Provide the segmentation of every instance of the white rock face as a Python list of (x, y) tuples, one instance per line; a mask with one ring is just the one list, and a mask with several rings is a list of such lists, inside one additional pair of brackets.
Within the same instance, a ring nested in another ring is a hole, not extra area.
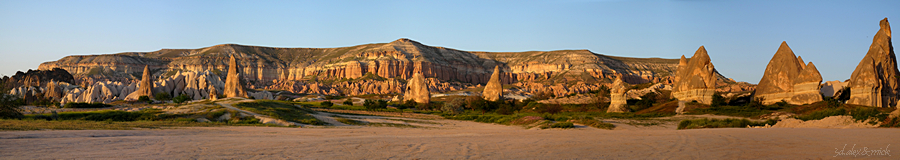
[(831, 97), (836, 96), (835, 94), (846, 86), (850, 85), (849, 84), (849, 82), (833, 81), (826, 81), (822, 86), (820, 90), (820, 93), (824, 95), (826, 97)]
[[(173, 96), (186, 95), (194, 100), (207, 99), (211, 89), (224, 90), (224, 83), (220, 77), (209, 71), (201, 72), (179, 72), (174, 75), (167, 78), (159, 78), (153, 85), (154, 93), (168, 93)], [(96, 102), (107, 103), (118, 100), (122, 100), (130, 94), (134, 93), (141, 85), (136, 82), (123, 82), (101, 81), (93, 84), (84, 88), (64, 83), (60, 83), (60, 87), (64, 89), (64, 95), (61, 101), (62, 105), (69, 102), (79, 102), (92, 103)], [(23, 87), (11, 89), (10, 94), (21, 95), (27, 91), (37, 92), (36, 90), (44, 91), (43, 89), (34, 87), (29, 88)], [(255, 99), (274, 99), (272, 92), (262, 91), (251, 93)]]

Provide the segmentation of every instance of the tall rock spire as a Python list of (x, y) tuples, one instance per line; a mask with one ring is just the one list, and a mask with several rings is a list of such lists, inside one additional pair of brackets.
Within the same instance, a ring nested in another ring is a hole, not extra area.
[(239, 97), (248, 98), (247, 93), (241, 84), (240, 79), (240, 75), (238, 72), (239, 69), (234, 56), (231, 56), (230, 58), (228, 74), (227, 75), (224, 89), (224, 93), (225, 97)]
[(406, 91), (403, 96), (404, 100), (412, 100), (418, 103), (430, 103), (430, 92), (426, 83), (425, 82), (425, 78), (420, 72), (416, 72), (412, 77), (412, 78), (408, 80), (408, 83), (406, 87)]
[(704, 46), (700, 46), (690, 60), (686, 62), (684, 57), (680, 60), (675, 79), (677, 80), (673, 85), (674, 89), (672, 95), (680, 101), (685, 102), (696, 101), (705, 104), (710, 104), (712, 101), (712, 96), (715, 92), (716, 83), (715, 70)]
[(629, 112), (629, 108), (626, 108), (627, 104), (625, 95), (628, 88), (627, 83), (624, 82), (621, 75), (619, 75), (614, 82), (610, 88), (610, 94), (611, 100), (610, 105), (607, 110), (607, 113), (616, 113)]
[(793, 104), (799, 105), (817, 102), (823, 100), (818, 92), (822, 79), (820, 74), (811, 61), (808, 66), (804, 63), (801, 57), (795, 55), (785, 41), (783, 41), (773, 57), (769, 62), (762, 78), (759, 83), (754, 94), (754, 98), (761, 98), (763, 104), (768, 105), (783, 101)]
[(875, 35), (868, 51), (852, 74), (850, 80), (850, 87), (851, 93), (850, 98), (846, 103), (851, 104), (880, 107), (893, 107), (897, 106), (898, 100), (898, 96), (900, 96), (900, 82), (898, 82), (900, 74), (898, 71), (896, 59), (893, 49), (891, 39), (891, 32), (888, 20), (886, 18), (880, 21), (880, 29)]
[(484, 89), (482, 96), (483, 96), (485, 100), (491, 101), (495, 101), (499, 100), (502, 95), (502, 85), (500, 81), (500, 73), (499, 66), (495, 66), (494, 71)]
[(140, 98), (140, 96), (147, 96), (153, 99), (153, 95), (152, 91), (154, 86), (151, 74), (147, 65), (145, 65), (143, 72), (141, 81), (139, 82), (139, 86), (137, 90), (128, 95), (125, 99), (128, 100), (136, 100)]

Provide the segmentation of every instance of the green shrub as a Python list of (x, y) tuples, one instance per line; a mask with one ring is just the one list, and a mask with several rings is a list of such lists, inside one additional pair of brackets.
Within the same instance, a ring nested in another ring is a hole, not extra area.
[(843, 108), (828, 108), (830, 109), (826, 109), (813, 112), (805, 115), (802, 115), (794, 116), (798, 119), (805, 121), (814, 120), (818, 120), (822, 119), (826, 117), (833, 116), (846, 115), (847, 113), (845, 109)]
[(363, 105), (366, 109), (371, 110), (382, 109), (386, 109), (387, 107), (387, 101), (381, 100), (367, 100), (369, 99), (365, 100)]
[(325, 102), (321, 102), (320, 105), (324, 107), (330, 107), (334, 105), (332, 102), (328, 101), (323, 101)]
[(768, 113), (772, 111), (770, 111), (759, 109), (759, 108), (743, 106), (721, 106), (717, 107), (701, 108), (695, 109), (690, 111), (690, 114), (706, 114), (725, 115), (729, 116), (748, 117), (758, 117)]
[(705, 119), (684, 120), (679, 123), (677, 129), (689, 129), (712, 128), (741, 128), (749, 126), (762, 126), (767, 124), (774, 125), (776, 121), (774, 120), (768, 120), (765, 122), (753, 122), (747, 119), (734, 119), (730, 118), (726, 119), (709, 119), (703, 118)]
[(147, 103), (151, 102), (150, 97), (148, 96), (140, 96), (137, 101), (140, 102), (147, 102)]
[(464, 108), (465, 100), (461, 98), (455, 98), (449, 102), (443, 104), (442, 108), (441, 106), (441, 111), (443, 111), (445, 113), (455, 115), (460, 113), (464, 111)]
[(95, 102), (96, 103), (91, 103), (73, 102), (69, 102), (64, 105), (63, 108), (102, 108), (111, 107), (111, 105)]
[(161, 93), (156, 93), (154, 96), (155, 99), (158, 100), (163, 101), (167, 101), (172, 99), (172, 97), (169, 93), (163, 92)]
[(174, 97), (173, 102), (176, 103), (181, 103), (192, 100), (192, 98), (187, 96), (188, 95), (181, 94), (183, 95), (181, 95)]
[(615, 125), (597, 120), (589, 117), (587, 117), (585, 118), (577, 119), (576, 121), (579, 123), (584, 124), (584, 125), (600, 129), (604, 129), (611, 130), (615, 128)]
[(337, 121), (345, 124), (352, 125), (365, 125), (365, 122), (363, 122), (355, 120), (344, 118), (333, 118)]
[(871, 118), (874, 118), (874, 121), (868, 122), (871, 124), (876, 124), (883, 121), (887, 118), (888, 114), (881, 112), (874, 108), (856, 108), (849, 113), (849, 115), (853, 117), (853, 119), (859, 122), (861, 121), (865, 121)]
[(24, 105), (24, 101), (22, 101), (15, 96), (6, 94), (4, 93), (0, 93), (0, 119), (15, 118), (21, 118), (24, 116), (21, 112), (20, 106)]
[(234, 106), (248, 111), (256, 113), (270, 116), (273, 118), (306, 124), (317, 125), (324, 123), (309, 114), (313, 112), (312, 110), (297, 107), (293, 105), (283, 103), (278, 101), (268, 100), (260, 100), (252, 102), (243, 102), (235, 104)]
[(343, 101), (344, 106), (345, 105), (352, 106), (353, 104), (352, 99), (351, 98), (347, 98), (347, 100)]
[(555, 123), (550, 126), (550, 128), (573, 128), (575, 127), (573, 123), (571, 122), (557, 122), (559, 123)]

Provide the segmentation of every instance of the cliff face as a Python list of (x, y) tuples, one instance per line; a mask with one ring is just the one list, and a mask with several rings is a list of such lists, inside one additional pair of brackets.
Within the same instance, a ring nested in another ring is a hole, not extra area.
[[(223, 78), (228, 65), (228, 59), (231, 55), (238, 59), (241, 78), (246, 81), (248, 89), (277, 89), (310, 93), (343, 94), (371, 94), (364, 91), (352, 93), (340, 89), (348, 86), (335, 83), (343, 80), (362, 79), (369, 77), (403, 80), (409, 79), (413, 73), (420, 72), (427, 78), (439, 80), (435, 84), (451, 82), (463, 84), (454, 86), (442, 84), (446, 87), (485, 85), (494, 67), (498, 65), (504, 74), (500, 74), (503, 84), (510, 84), (522, 87), (539, 85), (550, 86), (561, 85), (552, 91), (559, 95), (569, 94), (583, 89), (568, 89), (580, 83), (586, 83), (595, 89), (597, 84), (611, 83), (614, 74), (622, 74), (625, 81), (633, 84), (651, 82), (670, 83), (678, 64), (678, 59), (640, 58), (630, 58), (599, 55), (586, 50), (539, 51), (521, 52), (472, 52), (424, 45), (418, 42), (407, 39), (400, 39), (389, 43), (368, 44), (349, 47), (333, 48), (281, 48), (250, 46), (227, 44), (197, 49), (165, 49), (153, 52), (130, 52), (106, 55), (68, 56), (56, 61), (46, 62), (40, 65), (39, 69), (63, 68), (77, 77), (94, 77), (99, 78), (122, 77), (137, 78), (140, 74), (142, 67), (148, 66), (154, 75), (162, 77), (175, 72), (197, 72), (210, 71)], [(389, 81), (379, 81), (370, 83), (377, 86), (394, 86)], [(375, 89), (380, 91), (392, 90), (402, 90), (402, 83), (395, 88)], [(720, 81), (730, 81), (720, 75)], [(548, 88), (536, 88), (533, 90), (551, 90)]]

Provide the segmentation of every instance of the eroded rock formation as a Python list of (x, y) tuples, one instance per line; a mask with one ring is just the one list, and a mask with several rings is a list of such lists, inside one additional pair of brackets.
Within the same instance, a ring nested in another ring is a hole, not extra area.
[[(420, 72), (429, 79), (435, 79), (437, 84), (463, 88), (486, 83), (491, 72), (490, 67), (499, 66), (507, 70), (499, 76), (501, 83), (521, 87), (528, 87), (527, 92), (548, 92), (560, 96), (576, 93), (585, 93), (612, 82), (615, 74), (621, 74), (624, 81), (631, 83), (658, 83), (671, 84), (674, 80), (672, 76), (677, 68), (677, 60), (671, 59), (617, 57), (601, 55), (585, 50), (536, 51), (526, 52), (470, 52), (441, 47), (428, 46), (409, 39), (400, 39), (391, 42), (336, 48), (277, 48), (226, 44), (196, 49), (165, 49), (153, 52), (131, 52), (107, 55), (69, 56), (56, 61), (43, 63), (39, 68), (44, 69), (60, 67), (79, 77), (118, 77), (138, 78), (131, 76), (139, 73), (141, 68), (148, 65), (159, 73), (182, 72), (199, 72), (210, 71), (218, 74), (229, 68), (230, 55), (238, 60), (239, 72), (246, 89), (263, 89), (302, 91), (297, 93), (341, 94), (350, 95), (394, 93), (403, 91), (404, 84), (391, 84), (393, 80), (408, 80), (414, 72)], [(341, 82), (341, 80), (366, 78), (369, 73), (388, 80), (368, 80), (364, 86), (351, 86), (330, 82)], [(78, 84), (87, 86), (105, 79)], [(720, 82), (729, 80), (718, 75)], [(436, 92), (440, 88), (430, 88)]]
[(615, 82), (614, 82), (610, 88), (610, 95), (611, 99), (610, 105), (607, 111), (608, 113), (612, 113), (617, 112), (615, 113), (629, 112), (629, 109), (627, 108), (626, 93), (628, 88), (628, 84), (624, 82), (621, 78), (616, 78)]
[(885, 18), (880, 23), (880, 29), (875, 35), (872, 43), (867, 53), (863, 58), (852, 74), (849, 83), (851, 93), (850, 98), (846, 103), (851, 104), (880, 107), (890, 107), (897, 106), (898, 98), (900, 95), (900, 82), (898, 82), (900, 74), (898, 71), (896, 59), (893, 49), (891, 39), (891, 32), (888, 20)]
[(230, 60), (228, 73), (226, 79), (224, 90), (225, 97), (241, 97), (248, 98), (247, 93), (241, 84), (240, 74), (238, 72), (238, 66), (236, 62), (236, 59), (232, 56)]
[(424, 104), (430, 103), (430, 99), (431, 95), (425, 82), (425, 77), (420, 73), (415, 73), (412, 78), (408, 80), (406, 87), (406, 91), (403, 97), (405, 101), (412, 100), (418, 103), (426, 103)]
[(688, 62), (683, 55), (681, 58), (673, 87), (672, 96), (682, 102), (687, 102), (696, 101), (705, 104), (711, 104), (712, 100), (712, 95), (716, 93), (717, 74), (704, 46), (701, 46), (690, 59)]
[(778, 102), (785, 101), (791, 104), (800, 105), (822, 101), (819, 86), (822, 80), (821, 76), (814, 64), (811, 62), (808, 64), (803, 64), (802, 59), (794, 54), (786, 42), (782, 42), (780, 46), (775, 54), (768, 64), (763, 76), (759, 83), (754, 94), (754, 98), (758, 99), (762, 99), (762, 104), (767, 105), (773, 104)]
[(136, 100), (140, 98), (142, 96), (147, 96), (153, 98), (153, 90), (154, 86), (151, 74), (149, 70), (148, 66), (145, 66), (143, 70), (142, 78), (139, 84), (138, 85), (138, 89), (135, 91), (129, 94), (125, 99), (126, 100)]
[(500, 99), (502, 95), (502, 85), (500, 81), (500, 73), (499, 66), (495, 66), (494, 71), (489, 80), (485, 86), (484, 90), (482, 95), (485, 100), (492, 101), (496, 101)]

